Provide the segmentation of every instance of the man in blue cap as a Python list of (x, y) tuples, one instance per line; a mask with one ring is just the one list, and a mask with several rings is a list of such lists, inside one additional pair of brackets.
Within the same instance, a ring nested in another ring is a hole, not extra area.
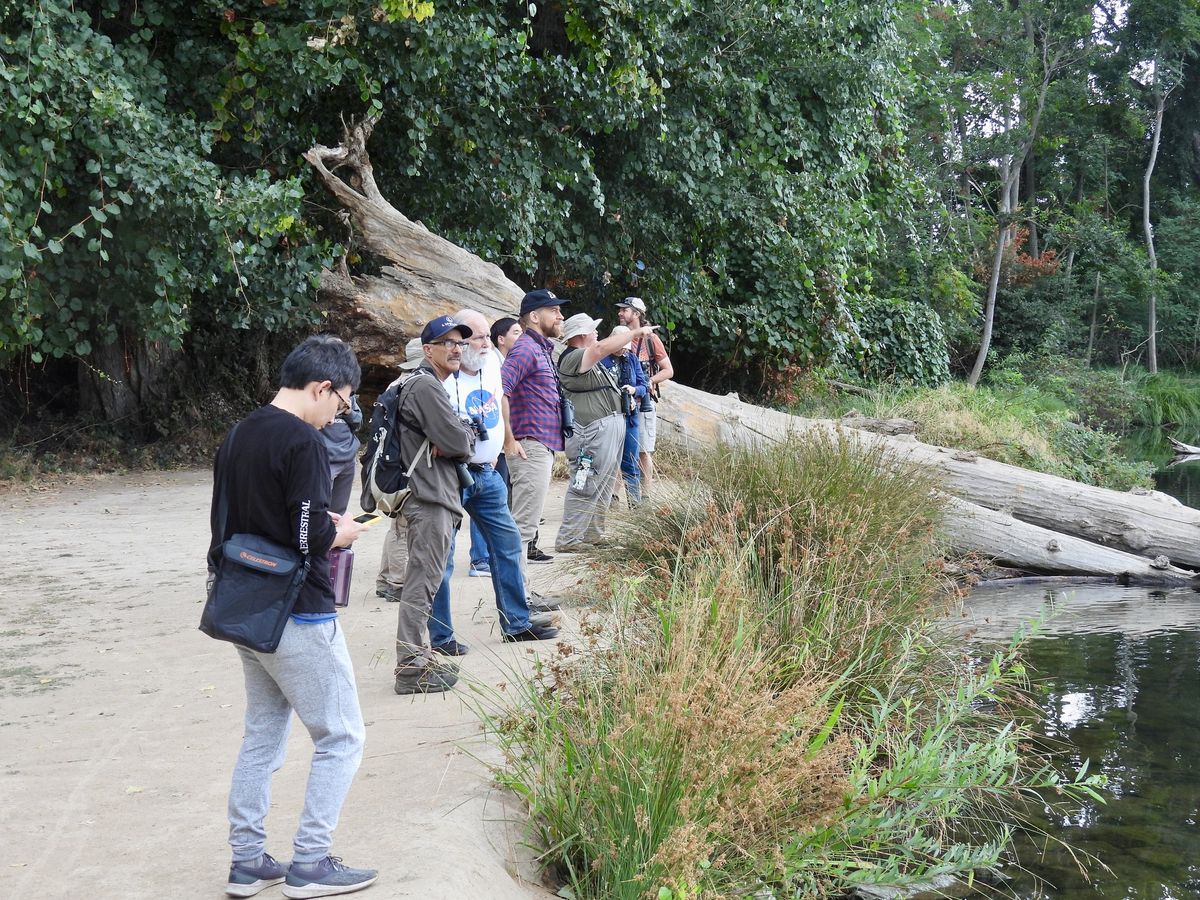
[(449, 316), (441, 316), (427, 323), (421, 334), (424, 360), (401, 387), (396, 413), (400, 430), (401, 459), (414, 467), (409, 479), (410, 492), (401, 508), (407, 523), (408, 563), (399, 600), (397, 636), (397, 662), (394, 691), (399, 695), (448, 691), (457, 681), (457, 667), (441, 658), (436, 663), (429, 644), (428, 623), (433, 598), (440, 585), (454, 534), (463, 519), (462, 495), (455, 463), (466, 463), (474, 451), (475, 433), (456, 415), (442, 382), (460, 369), (462, 352), (473, 330)]

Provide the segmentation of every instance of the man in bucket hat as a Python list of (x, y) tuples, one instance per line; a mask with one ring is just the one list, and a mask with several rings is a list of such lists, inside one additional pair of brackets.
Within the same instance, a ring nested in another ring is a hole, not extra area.
[(624, 445), (625, 423), (618, 379), (608, 367), (599, 364), (604, 358), (622, 349), (631, 339), (649, 336), (657, 326), (642, 326), (598, 340), (597, 331), (601, 321), (580, 313), (563, 324), (562, 335), (567, 345), (559, 358), (557, 367), (566, 396), (575, 406), (575, 429), (566, 442), (569, 478), (561, 525), (556, 541), (556, 550), (563, 553), (593, 548), (602, 537), (607, 509), (618, 472)]

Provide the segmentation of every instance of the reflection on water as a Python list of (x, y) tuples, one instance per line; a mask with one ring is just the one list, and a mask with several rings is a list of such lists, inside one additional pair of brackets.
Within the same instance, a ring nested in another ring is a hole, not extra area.
[(1067, 745), (1072, 768), (1086, 759), (1109, 779), (1107, 805), (1089, 804), (1067, 817), (1045, 822), (1048, 832), (1108, 865), (1110, 874), (1092, 865), (1093, 883), (1087, 882), (1068, 853), (1057, 847), (1020, 847), (1022, 862), (1041, 879), (1020, 878), (1014, 886), (1020, 897), (1095, 898), (1200, 898), (1200, 594), (1189, 591), (1166, 592), (1103, 586), (1079, 586), (1061, 592), (1017, 586), (979, 590), (966, 603), (967, 622), (979, 628), (976, 641), (1004, 640), (1048, 603), (1055, 607), (1051, 619), (1027, 646), (1026, 661), (1039, 679), (1037, 687), (1046, 715), (1045, 734)]

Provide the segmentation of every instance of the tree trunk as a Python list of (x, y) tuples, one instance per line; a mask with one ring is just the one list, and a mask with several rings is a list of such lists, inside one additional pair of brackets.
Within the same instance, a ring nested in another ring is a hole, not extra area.
[(1023, 164), (1023, 170), (1021, 182), (1021, 201), (1025, 204), (1028, 215), (1026, 221), (1029, 231), (1028, 251), (1031, 257), (1035, 260), (1040, 257), (1040, 245), (1038, 229), (1035, 176), (1034, 170), (1035, 164), (1034, 154), (1032, 148), (1026, 154)]
[[(408, 219), (381, 195), (374, 178), (366, 146), (377, 118), (346, 127), (340, 147), (313, 146), (303, 155), (343, 208), (354, 238), (373, 254), (389, 262), (377, 275), (351, 275), (344, 264), (336, 271), (322, 272), (319, 294), (331, 307), (331, 326), (352, 341), (371, 383), (390, 381), (395, 369), (405, 358), (405, 344), (429, 319), (465, 308), (477, 309), (490, 321), (517, 312), (524, 291), (506, 277), (499, 267), (428, 231), (423, 224)], [(342, 167), (349, 171), (349, 182), (336, 173)]]
[(1101, 295), (1101, 279), (1100, 272), (1097, 271), (1095, 277), (1095, 285), (1094, 289), (1088, 342), (1086, 354), (1086, 364), (1090, 369), (1097, 334), (1098, 318), (1098, 308)]
[(78, 380), (81, 410), (92, 415), (100, 414), (110, 423), (118, 424), (124, 429), (142, 426), (141, 409), (149, 400), (164, 399), (163, 377), (181, 357), (163, 341), (153, 342), (137, 340), (123, 334), (114, 343), (95, 347), (87, 359), (80, 362), (78, 369)]
[(1156, 60), (1154, 82), (1155, 113), (1152, 128), (1152, 139), (1150, 156), (1143, 178), (1143, 210), (1142, 223), (1149, 261), (1151, 277), (1147, 324), (1148, 330), (1147, 367), (1150, 374), (1157, 374), (1157, 311), (1156, 307), (1157, 293), (1156, 277), (1157, 263), (1150, 214), (1151, 177), (1154, 170), (1158, 153), (1165, 105), (1165, 92), (1158, 89), (1157, 61)]
[[(672, 383), (657, 410), (663, 436), (699, 450), (720, 443), (779, 442), (791, 434), (852, 434), (861, 447), (884, 447), (898, 459), (934, 472), (943, 490), (979, 509), (969, 509), (978, 520), (969, 527), (959, 528), (952, 517), (946, 534), (957, 549), (974, 551), (1033, 571), (1104, 574), (1135, 570), (1127, 555), (1140, 559), (1139, 567), (1162, 556), (1179, 566), (1200, 568), (1200, 510), (1192, 510), (1167, 495), (1151, 491), (1116, 492), (985, 459), (974, 454), (923, 444), (908, 436), (894, 437), (848, 430), (835, 421), (806, 419), (740, 402), (736, 395), (716, 396)], [(1000, 522), (989, 510), (1038, 529), (1034, 531)], [(1177, 570), (1153, 568), (1172, 577), (1189, 577)], [(1044, 544), (1052, 539), (1059, 542), (1059, 550), (1045, 551)], [(1035, 553), (1030, 549), (1039, 543), (1044, 549)], [(1100, 559), (1106, 559), (1105, 568), (1096, 568)], [(1119, 557), (1104, 551), (1120, 551)]]

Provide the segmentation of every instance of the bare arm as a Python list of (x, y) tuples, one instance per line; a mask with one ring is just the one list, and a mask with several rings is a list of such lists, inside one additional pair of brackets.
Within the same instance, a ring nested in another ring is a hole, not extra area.
[(646, 325), (628, 332), (611, 335), (584, 349), (579, 369), (580, 374), (586, 372), (602, 359), (618, 350), (631, 340), (648, 336), (660, 326), (654, 325)]

